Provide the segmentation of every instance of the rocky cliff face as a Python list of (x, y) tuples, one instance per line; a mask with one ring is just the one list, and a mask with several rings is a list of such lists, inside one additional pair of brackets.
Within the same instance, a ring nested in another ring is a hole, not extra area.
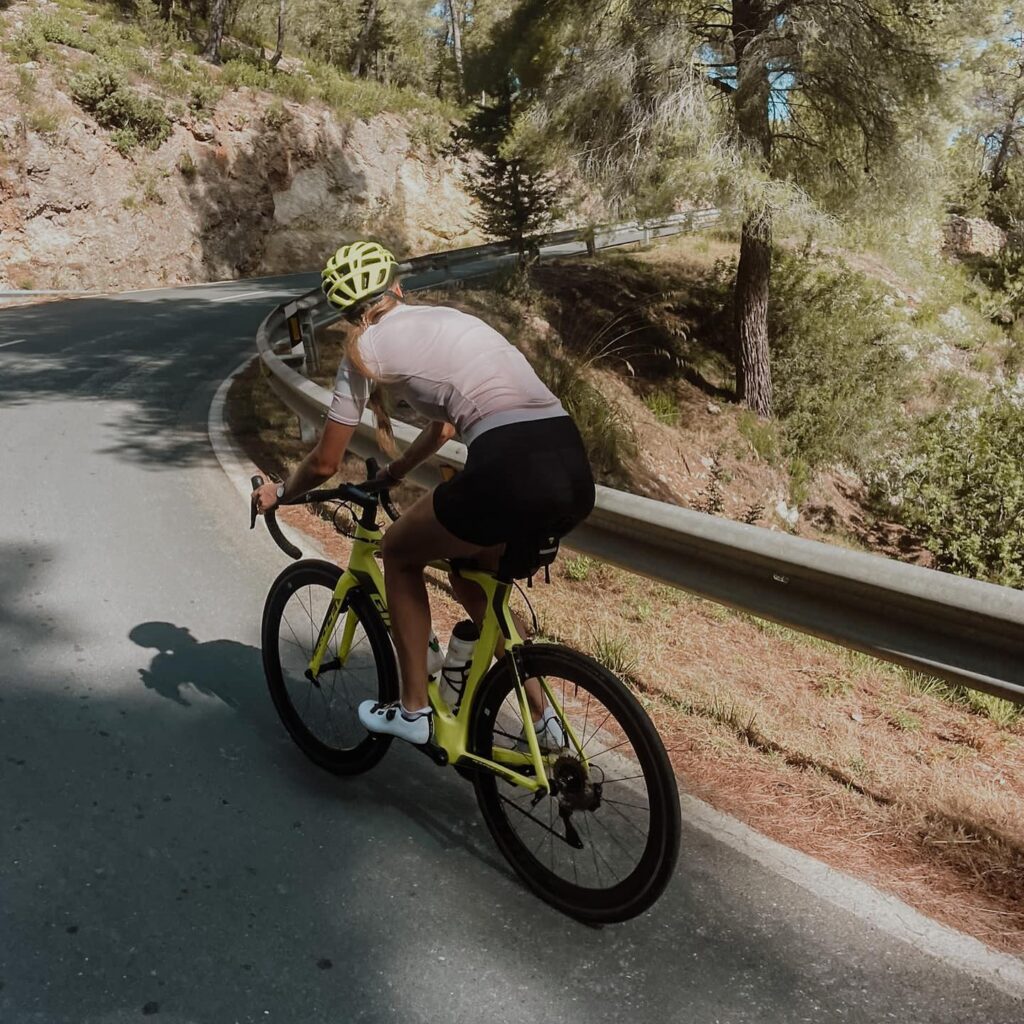
[[(400, 256), (473, 244), (481, 239), (473, 227), (471, 202), (460, 187), (461, 166), (412, 141), (407, 122), (390, 113), (342, 126), (329, 110), (281, 101), (247, 89), (226, 94), (208, 120), (194, 120), (188, 113), (175, 123), (171, 137), (155, 152), (137, 148), (128, 159), (111, 147), (109, 134), (74, 104), (48, 67), (21, 65), (34, 76), (34, 104), (48, 111), (48, 119), (27, 118), (12, 101), (0, 104), (0, 288), (134, 288), (313, 269), (342, 241), (370, 234), (394, 246)], [(0, 55), (0, 96), (13, 97), (18, 81), (15, 68)]]

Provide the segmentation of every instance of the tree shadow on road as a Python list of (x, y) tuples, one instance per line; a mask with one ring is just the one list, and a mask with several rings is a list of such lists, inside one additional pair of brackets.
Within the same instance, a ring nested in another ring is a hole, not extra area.
[(261, 320), (288, 295), (306, 290), (307, 284), (282, 280), (253, 282), (244, 301), (211, 302), (218, 293), (205, 290), (174, 295), (137, 293), (118, 298), (83, 299), (1, 311), (0, 340), (15, 343), (0, 349), (0, 407), (15, 411), (22, 407), (52, 408), (48, 431), (74, 422), (75, 404), (105, 402), (104, 423), (77, 441), (85, 455), (97, 450), (149, 468), (175, 468), (213, 460), (206, 431), (209, 403), (216, 387), (247, 352), (255, 355), (255, 332)]

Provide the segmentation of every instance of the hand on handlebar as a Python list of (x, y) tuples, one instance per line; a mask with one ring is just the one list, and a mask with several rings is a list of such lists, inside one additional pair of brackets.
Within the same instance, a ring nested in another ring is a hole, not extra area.
[(278, 502), (277, 492), (279, 484), (272, 482), (267, 482), (255, 487), (252, 493), (251, 498), (257, 514), (264, 514), (277, 506)]

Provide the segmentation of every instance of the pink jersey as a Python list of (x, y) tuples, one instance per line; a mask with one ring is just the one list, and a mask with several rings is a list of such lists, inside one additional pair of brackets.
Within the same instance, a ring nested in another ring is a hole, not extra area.
[[(543, 384), (521, 352), (481, 319), (449, 307), (398, 305), (374, 325), (366, 328), (359, 340), (359, 352), (371, 373), (416, 411), (431, 420), (451, 422), (467, 445), (484, 431), (504, 424), (566, 415), (559, 401)], [(346, 357), (339, 367), (328, 418), (352, 426), (360, 421), (373, 383), (357, 372)]]

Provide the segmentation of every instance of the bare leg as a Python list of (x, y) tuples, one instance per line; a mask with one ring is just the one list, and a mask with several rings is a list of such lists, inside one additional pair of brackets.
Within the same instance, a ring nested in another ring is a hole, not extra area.
[[(452, 572), (449, 579), (456, 597), (479, 629), (482, 624), (486, 609), (484, 591), (475, 583)], [(525, 687), (530, 708), (534, 721), (539, 720), (544, 710), (546, 703), (540, 683), (535, 677), (525, 681)], [(512, 615), (520, 635), (525, 637), (528, 632), (525, 622), (517, 612), (513, 611)], [(477, 561), (485, 568), (495, 568), (499, 557), (497, 553), (492, 557), (477, 557)], [(495, 653), (499, 657), (503, 656), (505, 647), (504, 637), (499, 636)]]
[(430, 605), (423, 577), (424, 567), (431, 561), (440, 558), (476, 556), (482, 548), (457, 539), (437, 521), (433, 511), (432, 494), (425, 494), (386, 533), (382, 546), (386, 590), (393, 635), (402, 675), (402, 703), (407, 710), (417, 710), (428, 705), (426, 654), (430, 628)]

